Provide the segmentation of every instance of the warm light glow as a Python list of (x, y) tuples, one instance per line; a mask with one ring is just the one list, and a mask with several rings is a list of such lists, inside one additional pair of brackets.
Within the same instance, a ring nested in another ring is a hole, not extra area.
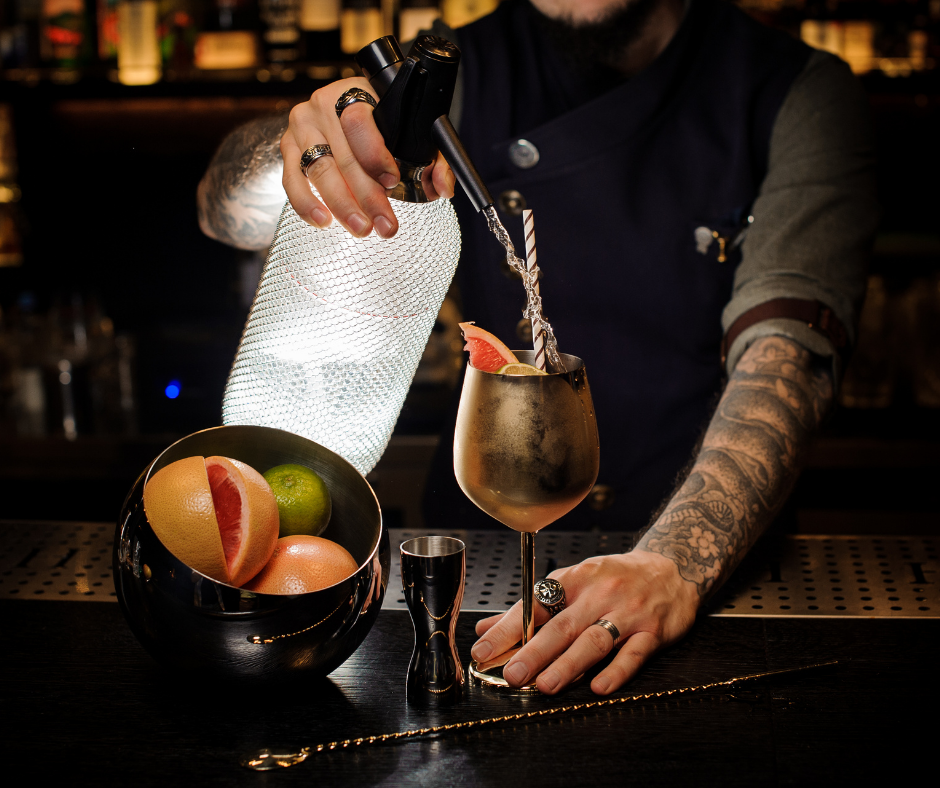
[(162, 69), (157, 30), (158, 4), (156, 0), (138, 0), (134, 2), (121, 2), (118, 9), (119, 38), (118, 49), (118, 78), (121, 83), (127, 85), (144, 85), (156, 83), (161, 79)]

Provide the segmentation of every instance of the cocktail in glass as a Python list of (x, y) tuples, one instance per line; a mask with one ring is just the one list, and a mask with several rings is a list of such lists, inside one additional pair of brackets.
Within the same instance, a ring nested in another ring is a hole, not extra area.
[[(521, 532), (523, 629), (520, 642), (525, 645), (534, 634), (534, 534), (573, 509), (593, 487), (598, 471), (599, 453), (596, 421), (584, 363), (579, 357), (560, 354), (568, 372), (521, 376), (482, 372), (468, 365), (461, 395), (454, 441), (455, 476), (462, 490), (482, 510), (510, 528)], [(483, 663), (470, 662), (470, 675), (492, 686), (508, 687), (501, 670), (517, 649)], [(520, 361), (533, 364), (532, 351), (514, 351)], [(534, 684), (520, 689), (535, 690)]]

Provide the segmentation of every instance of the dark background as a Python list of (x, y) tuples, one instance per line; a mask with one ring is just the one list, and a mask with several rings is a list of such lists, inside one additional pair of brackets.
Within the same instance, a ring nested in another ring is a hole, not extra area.
[[(21, 267), (0, 268), (0, 306), (7, 321), (31, 293), (38, 314), (69, 304), (75, 293), (112, 319), (115, 332), (133, 338), (137, 410), (134, 429), (108, 435), (80, 427), (78, 441), (68, 441), (53, 427), (45, 438), (23, 438), (8, 423), (0, 432), (0, 517), (111, 519), (136, 473), (174, 438), (219, 423), (222, 393), (252, 295), (242, 279), (258, 260), (204, 237), (197, 226), (195, 188), (217, 145), (227, 132), (252, 117), (288, 109), (322, 84), (300, 73), (293, 81), (260, 83), (252, 74), (178, 81), (134, 88), (113, 84), (100, 72), (90, 71), (72, 85), (57, 84), (42, 70), (35, 81), (0, 77), (0, 102), (12, 106), (18, 155), (24, 261)], [(833, 417), (797, 489), (790, 516), (796, 528), (811, 529), (824, 519), (827, 531), (838, 527), (838, 512), (867, 510), (876, 528), (880, 512), (907, 512), (910, 531), (936, 521), (939, 508), (932, 493), (940, 444), (940, 411), (915, 404), (903, 358), (890, 403), (878, 409), (842, 409)], [(892, 79), (876, 71), (861, 77), (870, 96), (878, 142), (880, 194), (884, 215), (871, 269), (899, 303), (916, 281), (935, 282), (940, 268), (940, 80), (936, 69)], [(395, 436), (417, 436), (403, 461), (417, 474), (404, 486), (412, 497), (421, 490), (421, 476), (450, 394), (445, 386), (417, 387), (407, 402)], [(891, 3), (835, 3), (832, 8), (860, 9), (874, 18), (920, 5)], [(802, 14), (821, 14), (818, 7), (781, 14), (754, 12), (770, 22), (793, 29)], [(162, 392), (170, 380), (181, 381), (182, 396), (171, 401)], [(386, 506), (388, 517), (401, 519), (405, 504)], [(940, 336), (927, 339), (940, 359)]]

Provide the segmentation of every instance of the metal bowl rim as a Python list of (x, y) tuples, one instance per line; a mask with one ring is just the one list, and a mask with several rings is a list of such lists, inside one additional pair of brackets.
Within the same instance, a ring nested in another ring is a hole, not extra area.
[(296, 437), (320, 447), (351, 468), (364, 482), (375, 504), (379, 520), (379, 526), (375, 542), (366, 559), (352, 575), (332, 585), (303, 594), (266, 594), (231, 585), (215, 579), (193, 568), (178, 558), (162, 541), (153, 530), (145, 511), (142, 506), (143, 519), (140, 527), (145, 527), (150, 530), (156, 540), (171, 557), (182, 566), (215, 584), (259, 597), (284, 600), (304, 597), (331, 589), (356, 577), (359, 573), (373, 562), (381, 545), (382, 536), (385, 526), (381, 506), (374, 491), (366, 478), (347, 460), (337, 453), (313, 440), (289, 431), (261, 425), (219, 425), (200, 430), (178, 439), (165, 448), (149, 463), (144, 473), (144, 479), (141, 488), (141, 503), (144, 488), (149, 481), (152, 469), (164, 454), (180, 443), (196, 435), (221, 430), (242, 427), (248, 427), (279, 432)]

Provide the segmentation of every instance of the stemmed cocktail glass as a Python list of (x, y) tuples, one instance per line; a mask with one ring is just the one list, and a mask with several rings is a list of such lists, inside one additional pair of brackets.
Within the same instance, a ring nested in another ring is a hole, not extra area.
[[(534, 534), (571, 510), (590, 492), (598, 473), (599, 454), (597, 429), (591, 393), (582, 359), (560, 353), (568, 372), (523, 376), (483, 372), (468, 365), (460, 400), (454, 443), (455, 474), (460, 487), (477, 506), (508, 527), (521, 532), (522, 554), (523, 631), (520, 638), (523, 646), (534, 635)], [(509, 687), (501, 671), (516, 649), (487, 662), (470, 664), (470, 674), (486, 684)], [(534, 363), (533, 351), (514, 351), (520, 362)]]

